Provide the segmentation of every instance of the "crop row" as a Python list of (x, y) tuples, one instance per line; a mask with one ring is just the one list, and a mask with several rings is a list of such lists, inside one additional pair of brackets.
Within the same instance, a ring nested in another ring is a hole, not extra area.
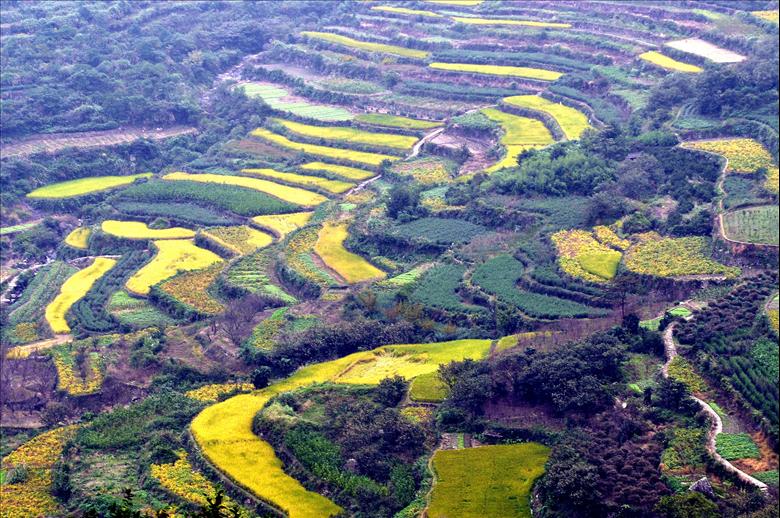
[(114, 267), (117, 261), (109, 258), (97, 257), (91, 265), (75, 273), (64, 282), (57, 297), (46, 307), (45, 312), (46, 319), (55, 335), (71, 332), (65, 317), (69, 309), (80, 299), (85, 296), (95, 282), (100, 279), (103, 275)]
[(151, 181), (145, 183), (131, 186), (120, 193), (120, 199), (154, 203), (171, 202), (181, 205), (185, 202), (201, 204), (219, 209), (226, 210), (242, 216), (252, 216), (264, 214), (273, 214), (290, 212), (296, 209), (296, 206), (265, 193), (252, 189), (233, 185), (207, 184), (190, 181)]
[(192, 240), (175, 240), (153, 241), (157, 252), (153, 259), (127, 280), (126, 287), (131, 293), (144, 296), (148, 294), (152, 286), (175, 275), (179, 271), (187, 271), (201, 269), (223, 260), (212, 252), (196, 246)]

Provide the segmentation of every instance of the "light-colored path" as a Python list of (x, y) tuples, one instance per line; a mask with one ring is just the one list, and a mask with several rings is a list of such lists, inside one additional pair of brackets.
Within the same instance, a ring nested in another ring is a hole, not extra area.
[(419, 153), (423, 145), (437, 136), (445, 130), (445, 128), (439, 128), (434, 130), (427, 134), (422, 138), (414, 145), (410, 154), (406, 159), (410, 159), (416, 157)]
[[(719, 434), (723, 432), (723, 423), (721, 418), (712, 408), (708, 403), (692, 395), (694, 400), (709, 417), (711, 425), (707, 435), (707, 443), (706, 448), (715, 461), (728, 471), (745, 483), (752, 485), (764, 492), (768, 491), (767, 485), (736, 467), (717, 453), (716, 446), (716, 439)], [(673, 333), (674, 333), (675, 323), (671, 323), (665, 330), (663, 334), (664, 346), (667, 359), (662, 369), (663, 375), (668, 378), (668, 373), (669, 367), (674, 358), (678, 355)]]

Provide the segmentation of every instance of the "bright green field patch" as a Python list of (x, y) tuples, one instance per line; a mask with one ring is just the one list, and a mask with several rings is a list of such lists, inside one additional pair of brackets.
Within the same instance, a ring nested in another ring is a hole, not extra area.
[(493, 108), (485, 108), (480, 112), (500, 125), (503, 131), (500, 143), (507, 150), (504, 158), (486, 170), (486, 172), (493, 172), (505, 168), (517, 166), (517, 158), (524, 150), (544, 147), (554, 143), (554, 139), (542, 122), (535, 119), (509, 114)]
[(276, 110), (289, 112), (295, 115), (312, 119), (324, 121), (341, 121), (353, 119), (353, 114), (342, 108), (334, 106), (314, 104), (307, 102), (290, 100), (288, 91), (276, 85), (260, 83), (246, 83), (241, 85), (246, 95), (252, 97), (259, 97), (272, 108)]
[(531, 518), (529, 495), (534, 482), (544, 473), (544, 467), (551, 449), (537, 443), (522, 443), (524, 444), (486, 446), (454, 450), (439, 450), (433, 455), (432, 466), (436, 477), (427, 514), (430, 518), (446, 518), (450, 517), (467, 518), (500, 517), (505, 518)]
[(428, 65), (431, 68), (449, 71), (475, 73), (493, 75), (518, 77), (548, 81), (555, 81), (565, 74), (538, 68), (509, 66), (473, 64), (467, 63), (451, 63), (435, 62)]
[(448, 393), (448, 387), (440, 378), (438, 371), (420, 375), (412, 380), (409, 391), (409, 396), (412, 401), (421, 402), (437, 403), (443, 401), (446, 397)]
[(381, 133), (365, 131), (346, 126), (321, 126), (311, 125), (280, 119), (271, 119), (276, 123), (281, 125), (291, 132), (306, 137), (315, 138), (367, 145), (385, 147), (404, 150), (410, 149), (417, 141), (417, 137), (388, 133)]
[(362, 181), (377, 175), (374, 172), (351, 167), (321, 162), (309, 162), (299, 166), (300, 169), (316, 171), (323, 171), (350, 180)]
[(743, 242), (778, 245), (779, 241), (779, 232), (780, 218), (777, 204), (758, 207), (753, 207), (736, 210), (722, 215), (725, 235), (730, 239)]
[(402, 128), (407, 129), (429, 129), (442, 126), (441, 122), (421, 120), (386, 114), (373, 113), (369, 114), (360, 114), (355, 117), (355, 121), (378, 126)]
[(539, 96), (533, 95), (523, 95), (504, 98), (503, 101), (510, 105), (540, 111), (548, 114), (556, 120), (568, 139), (573, 140), (579, 139), (585, 130), (591, 128), (587, 116), (583, 113), (575, 109), (560, 103), (556, 103)]
[(302, 31), (301, 35), (311, 38), (316, 39), (349, 47), (364, 51), (398, 55), (398, 56), (422, 59), (426, 58), (430, 52), (391, 45), (362, 41), (336, 34), (311, 31)]
[(0, 236), (2, 236), (24, 231), (34, 227), (40, 223), (38, 222), (30, 222), (28, 223), (24, 223), (16, 225), (4, 227), (0, 228)]
[(603, 279), (611, 279), (615, 276), (622, 256), (619, 252), (612, 251), (601, 253), (586, 253), (579, 256), (578, 259), (581, 267), (587, 272), (597, 276)]
[(716, 438), (716, 448), (718, 453), (724, 458), (728, 460), (733, 460), (747, 458), (761, 458), (761, 453), (758, 447), (755, 443), (750, 435), (746, 433), (730, 434), (721, 433)]
[(27, 194), (27, 197), (38, 199), (53, 199), (68, 198), (111, 189), (120, 186), (129, 184), (140, 178), (148, 178), (152, 176), (152, 173), (141, 173), (141, 174), (125, 176), (105, 176), (82, 178), (48, 185), (37, 189)]

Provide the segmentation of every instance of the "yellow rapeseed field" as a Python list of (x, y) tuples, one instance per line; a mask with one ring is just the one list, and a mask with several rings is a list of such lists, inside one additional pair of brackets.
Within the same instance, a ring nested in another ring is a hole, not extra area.
[(591, 128), (587, 116), (583, 113), (573, 108), (560, 103), (550, 101), (540, 96), (534, 95), (522, 95), (504, 98), (503, 101), (510, 105), (540, 111), (548, 114), (556, 120), (564, 133), (567, 139), (572, 140), (579, 139), (585, 130)]
[(549, 28), (570, 28), (572, 24), (566, 23), (544, 22), (529, 20), (500, 19), (492, 18), (460, 17), (455, 16), (450, 18), (456, 22), (465, 24), (482, 25), (499, 25), (522, 26)]
[[(482, 359), (489, 353), (491, 340), (461, 340), (452, 342), (396, 345), (355, 353), (346, 357), (301, 368), (290, 377), (251, 394), (238, 395), (204, 409), (192, 422), (191, 429), (196, 442), (204, 455), (227, 476), (262, 499), (283, 510), (291, 518), (329, 517), (339, 513), (342, 509), (324, 496), (307, 490), (296, 480), (284, 472), (282, 463), (270, 445), (252, 433), (253, 416), (275, 395), (315, 383), (330, 381), (376, 384), (387, 375), (400, 374), (408, 379), (435, 371), (440, 364), (467, 359)], [(391, 357), (397, 359), (394, 366)]]
[(341, 275), (350, 284), (385, 278), (385, 273), (361, 257), (345, 249), (343, 243), (348, 236), (348, 225), (345, 221), (341, 223), (325, 223), (320, 230), (318, 240), (314, 250), (326, 264)]
[(744, 173), (752, 173), (762, 167), (768, 169), (764, 187), (771, 192), (778, 193), (778, 185), (780, 181), (778, 166), (774, 164), (772, 156), (759, 141), (748, 138), (731, 138), (726, 139), (695, 141), (684, 142), (683, 147), (705, 151), (722, 155), (728, 160), (727, 172)]
[(86, 249), (88, 245), (88, 240), (92, 230), (88, 227), (78, 227), (72, 231), (66, 236), (65, 241), (66, 244), (72, 247), (80, 249)]
[(269, 234), (245, 225), (238, 225), (236, 226), (225, 226), (208, 228), (202, 231), (203, 236), (232, 251), (237, 255), (242, 255), (250, 253), (260, 248), (270, 245), (273, 241), (273, 237)]
[(314, 138), (319, 138), (368, 145), (379, 146), (404, 150), (411, 149), (417, 141), (417, 137), (390, 133), (364, 131), (359, 129), (347, 126), (316, 126), (282, 119), (274, 118), (273, 121), (283, 126), (288, 130), (298, 135)]
[(297, 213), (275, 215), (267, 215), (257, 216), (251, 219), (261, 227), (267, 228), (278, 234), (281, 238), (303, 226), (308, 222), (313, 214), (313, 212), (299, 212)]
[(204, 268), (222, 260), (219, 256), (208, 250), (196, 246), (192, 239), (182, 239), (180, 240), (170, 240), (154, 241), (154, 245), (157, 249), (157, 253), (153, 259), (134, 274), (126, 283), (126, 288), (133, 294), (144, 296), (148, 294), (151, 286), (171, 277), (179, 271), (189, 271)]
[(503, 168), (516, 166), (518, 156), (527, 149), (541, 148), (554, 143), (554, 139), (543, 123), (535, 119), (513, 115), (493, 108), (485, 108), (481, 112), (492, 120), (500, 124), (504, 133), (499, 141), (506, 150), (505, 157), (500, 161), (486, 170), (486, 172), (493, 172)]
[(30, 198), (51, 198), (53, 199), (73, 197), (109, 189), (120, 186), (129, 184), (140, 178), (147, 178), (152, 176), (152, 172), (126, 176), (104, 176), (83, 178), (52, 184), (36, 189), (26, 195)]
[(375, 6), (371, 7), (372, 10), (379, 11), (388, 12), (398, 14), (403, 14), (416, 16), (435, 17), (439, 18), (443, 17), (443, 15), (430, 11), (410, 9), (406, 8), (383, 5), (381, 6)]
[(64, 282), (57, 297), (45, 308), (45, 316), (54, 334), (65, 334), (70, 332), (65, 316), (74, 303), (86, 295), (92, 285), (116, 264), (116, 260), (108, 258), (97, 257), (91, 265), (77, 272)]
[(428, 65), (428, 66), (435, 69), (459, 72), (464, 72), (494, 75), (520, 77), (524, 78), (548, 81), (554, 81), (565, 74), (553, 71), (539, 68), (480, 64), (460, 63), (451, 63), (435, 62)]
[(341, 165), (331, 164), (320, 162), (309, 162), (299, 166), (300, 169), (319, 171), (324, 171), (344, 178), (350, 180), (362, 181), (377, 175), (375, 172), (365, 170)]
[(0, 509), (3, 518), (27, 518), (35, 516), (53, 516), (59, 514), (59, 505), (51, 494), (52, 468), (60, 457), (64, 444), (75, 432), (76, 426), (66, 426), (45, 432), (31, 439), (1, 460), (4, 471), (20, 466), (26, 466), (28, 474), (24, 481), (12, 483), (6, 482), (0, 485)]
[(639, 55), (640, 58), (655, 65), (663, 68), (669, 70), (681, 72), (695, 73), (699, 73), (704, 70), (698, 66), (676, 60), (656, 51), (649, 51)]
[(254, 178), (206, 173), (202, 174), (191, 174), (183, 172), (175, 172), (164, 175), (163, 180), (183, 180), (207, 183), (213, 183), (239, 186), (254, 189), (271, 195), (285, 201), (305, 206), (316, 206), (328, 200), (325, 196), (309, 191), (276, 183), (271, 181)]
[(281, 135), (272, 132), (264, 128), (258, 128), (249, 133), (251, 136), (259, 138), (282, 147), (299, 151), (310, 154), (335, 159), (378, 166), (383, 160), (394, 161), (401, 159), (396, 156), (358, 151), (303, 143), (292, 141)]
[(101, 229), (106, 233), (117, 237), (129, 239), (182, 239), (194, 237), (195, 231), (180, 227), (174, 227), (163, 229), (153, 229), (148, 227), (146, 223), (142, 222), (110, 220), (104, 220), (101, 225)]
[(302, 31), (301, 35), (311, 38), (325, 41), (365, 51), (382, 53), (420, 59), (426, 58), (430, 53), (422, 50), (413, 49), (392, 45), (362, 41), (336, 34), (312, 31)]
[(603, 282), (611, 280), (615, 275), (623, 253), (612, 249), (596, 240), (591, 233), (585, 230), (574, 229), (556, 232), (551, 237), (558, 254), (558, 261), (561, 269), (569, 275), (593, 282)]
[(262, 168), (260, 169), (242, 169), (241, 173), (256, 175), (276, 180), (281, 180), (284, 182), (299, 185), (303, 187), (316, 187), (333, 194), (340, 194), (354, 187), (355, 183), (337, 180), (332, 180), (316, 176), (282, 172), (271, 169)]

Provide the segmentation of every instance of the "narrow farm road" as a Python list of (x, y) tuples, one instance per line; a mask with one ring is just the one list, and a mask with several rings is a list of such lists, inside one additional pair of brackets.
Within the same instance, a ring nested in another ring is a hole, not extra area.
[[(736, 467), (717, 453), (716, 446), (716, 439), (719, 434), (723, 432), (723, 423), (721, 418), (712, 408), (708, 403), (692, 395), (692, 397), (710, 419), (711, 425), (707, 435), (707, 443), (706, 448), (718, 464), (731, 473), (738, 477), (741, 481), (754, 486), (765, 493), (769, 490), (767, 485)], [(668, 370), (671, 363), (678, 354), (674, 340), (674, 330), (676, 323), (672, 323), (666, 329), (663, 334), (664, 347), (667, 359), (662, 369), (664, 377), (669, 378)]]
[(410, 155), (407, 158), (407, 160), (416, 157), (419, 153), (423, 145), (427, 142), (431, 140), (443, 132), (446, 128), (439, 128), (434, 130), (427, 134), (422, 138), (414, 145)]
[(8, 359), (23, 359), (28, 357), (33, 353), (49, 349), (62, 344), (73, 341), (73, 336), (70, 334), (59, 334), (51, 338), (37, 341), (29, 344), (10, 348), (6, 353), (5, 358)]

